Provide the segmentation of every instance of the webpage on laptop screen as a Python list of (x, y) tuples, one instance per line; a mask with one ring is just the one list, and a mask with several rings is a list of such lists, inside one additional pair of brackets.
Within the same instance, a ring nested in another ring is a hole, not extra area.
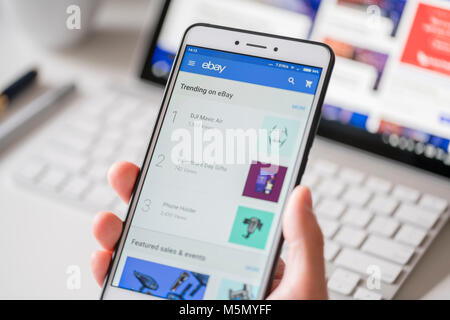
[(287, 0), (283, 1), (263, 0), (194, 0), (190, 1), (172, 0), (150, 64), (154, 73), (162, 78), (167, 77), (178, 44), (186, 27), (195, 22), (206, 22), (301, 38), (309, 38), (327, 43), (333, 48), (337, 58), (323, 110), (323, 118), (371, 132), (380, 135), (382, 141), (392, 147), (411, 152), (450, 165), (450, 64), (449, 34), (450, 16), (450, 0)]

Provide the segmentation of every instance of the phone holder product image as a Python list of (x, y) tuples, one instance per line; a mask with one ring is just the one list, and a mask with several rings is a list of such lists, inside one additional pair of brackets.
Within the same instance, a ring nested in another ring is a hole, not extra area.
[(247, 235), (243, 235), (244, 238), (248, 239), (252, 233), (253, 234), (256, 230), (256, 229), (261, 230), (261, 229), (263, 225), (260, 219), (255, 217), (253, 217), (249, 219), (248, 218), (244, 219), (244, 221), (243, 223), (248, 225), (247, 231)]

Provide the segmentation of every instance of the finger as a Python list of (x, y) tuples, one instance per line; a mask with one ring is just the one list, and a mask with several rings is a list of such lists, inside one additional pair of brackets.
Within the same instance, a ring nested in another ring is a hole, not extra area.
[(121, 220), (117, 216), (110, 212), (99, 212), (95, 217), (93, 223), (93, 232), (94, 236), (102, 247), (106, 250), (113, 251), (122, 231), (123, 224)]
[(124, 202), (129, 203), (135, 182), (140, 170), (139, 167), (132, 163), (124, 161), (113, 164), (108, 172), (108, 180), (110, 184), (119, 196)]
[(271, 292), (276, 289), (281, 281), (283, 275), (285, 270), (285, 265), (284, 261), (280, 258), (278, 261), (277, 267), (276, 269), (272, 283)]
[(278, 261), (277, 269), (276, 270), (274, 275), (274, 279), (281, 279), (284, 273), (285, 269), (285, 265), (284, 261), (280, 258)]
[(289, 249), (287, 258), (285, 271), (281, 283), (273, 293), (270, 298), (279, 299), (323, 299), (327, 298), (327, 293), (325, 275), (325, 267), (323, 255), (323, 239), (321, 231), (313, 212), (311, 196), (309, 189), (305, 187), (297, 187), (292, 193), (290, 197), (283, 216), (283, 233)]
[(281, 279), (275, 279), (272, 281), (272, 285), (270, 291), (271, 292), (275, 291), (281, 282)]
[(97, 251), (96, 251), (92, 254), (90, 263), (92, 272), (95, 279), (100, 286), (102, 286), (112, 258), (112, 253), (107, 251), (99, 250)]

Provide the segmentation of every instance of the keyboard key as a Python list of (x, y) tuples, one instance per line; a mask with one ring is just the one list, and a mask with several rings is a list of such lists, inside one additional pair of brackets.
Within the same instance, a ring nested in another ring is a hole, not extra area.
[(396, 240), (413, 246), (419, 246), (422, 242), (424, 239), (426, 235), (426, 231), (422, 229), (418, 228), (408, 225), (404, 224), (401, 228), (397, 233), (395, 237)]
[(67, 184), (63, 185), (62, 192), (66, 195), (72, 198), (78, 199), (82, 199), (81, 198), (84, 193), (88, 188), (90, 184), (90, 181), (85, 178), (79, 177), (80, 176), (69, 177)]
[(351, 184), (360, 184), (364, 179), (365, 175), (361, 172), (354, 169), (348, 168), (343, 168), (339, 171), (338, 175), (341, 180), (347, 182)]
[(387, 193), (391, 190), (392, 186), (392, 182), (377, 177), (373, 177), (373, 176), (368, 178), (365, 184), (367, 188), (368, 188), (378, 193)]
[(326, 160), (318, 160), (313, 163), (313, 170), (315, 171), (319, 174), (325, 176), (330, 176), (335, 175), (338, 169), (338, 167), (336, 164)]
[(95, 163), (91, 165), (87, 171), (87, 174), (90, 179), (97, 181), (97, 180), (101, 180), (106, 181), (107, 179), (107, 174), (110, 167), (112, 163)]
[(107, 185), (98, 184), (88, 190), (84, 199), (85, 201), (93, 206), (98, 207), (99, 205), (103, 205), (105, 210), (110, 210), (112, 205), (114, 201), (118, 196), (113, 192), (112, 188)]
[(324, 247), (324, 256), (325, 260), (331, 262), (335, 257), (341, 248), (340, 246), (333, 242), (327, 241), (326, 240)]
[(353, 297), (354, 299), (361, 300), (380, 300), (383, 298), (382, 297), (379, 293), (360, 287), (358, 287)]
[(91, 152), (97, 148), (109, 150), (109, 149), (113, 149), (114, 152), (121, 154), (125, 154), (127, 150), (122, 150), (122, 148), (119, 148), (120, 141), (117, 141), (110, 138), (112, 137), (108, 137), (104, 135), (103, 135), (97, 139), (90, 149)]
[(113, 126), (115, 127), (105, 128), (103, 133), (102, 134), (102, 138), (111, 142), (114, 144), (122, 140), (123, 139), (123, 135), (122, 131), (117, 128), (117, 126)]
[(312, 198), (313, 207), (316, 208), (320, 202), (322, 198), (321, 195), (313, 191), (312, 192), (311, 194)]
[(142, 104), (142, 100), (136, 98), (131, 96), (124, 96), (120, 98), (120, 102), (121, 108), (127, 110), (128, 113), (132, 115), (136, 110)]
[(370, 253), (389, 260), (404, 265), (408, 262), (414, 253), (414, 248), (397, 242), (391, 239), (384, 238), (377, 236), (369, 236), (362, 247), (363, 251)]
[(67, 177), (67, 176), (66, 172), (56, 168), (50, 168), (45, 171), (45, 172), (40, 180), (39, 184), (47, 188), (57, 191)]
[(30, 161), (24, 164), (23, 168), (20, 168), (20, 169), (17, 174), (19, 178), (21, 178), (30, 182), (36, 182), (38, 178), (43, 172), (46, 166), (45, 162), (41, 160), (35, 159), (31, 159)]
[(93, 119), (77, 117), (69, 117), (71, 118), (67, 120), (65, 126), (72, 128), (73, 130), (82, 132), (85, 135), (94, 135), (98, 134), (101, 129), (101, 128), (98, 124), (98, 122)]
[(419, 202), (419, 206), (420, 206), (433, 211), (439, 214), (440, 214), (446, 210), (448, 206), (448, 203), (446, 199), (440, 198), (432, 195), (426, 194), (424, 194), (420, 200)]
[(407, 222), (426, 229), (429, 229), (434, 226), (439, 217), (439, 215), (426, 209), (422, 208), (418, 206), (406, 204), (402, 204), (396, 212), (395, 217), (402, 221)]
[(96, 161), (108, 161), (110, 162), (115, 161), (119, 161), (119, 159), (115, 159), (113, 156), (117, 151), (117, 147), (113, 145), (107, 144), (95, 144), (91, 149), (89, 153), (89, 158)]
[(114, 112), (108, 112), (105, 121), (106, 119), (106, 125), (111, 128), (122, 128), (125, 126), (129, 125), (131, 123), (128, 121), (123, 121), (129, 116), (130, 110), (121, 106), (117, 108), (115, 108)]
[(366, 233), (364, 230), (343, 226), (339, 231), (334, 238), (334, 240), (346, 246), (357, 248), (359, 247), (366, 237)]
[(389, 196), (381, 195), (377, 195), (370, 201), (368, 205), (368, 209), (378, 214), (388, 216), (392, 214), (398, 205), (399, 201)]
[(360, 273), (366, 275), (368, 274), (368, 267), (375, 266), (380, 267), (382, 281), (390, 284), (394, 283), (397, 278), (402, 271), (402, 267), (394, 263), (389, 262), (372, 256), (354, 249), (344, 248), (338, 255), (334, 262), (336, 266), (340, 266)]
[(342, 221), (347, 224), (362, 228), (366, 227), (373, 215), (372, 214), (369, 210), (359, 208), (351, 207), (344, 214), (342, 218)]
[(319, 180), (319, 176), (315, 173), (313, 172), (309, 172), (304, 174), (301, 181), (301, 185), (303, 185), (308, 187), (311, 189), (313, 189), (317, 184)]
[(87, 151), (92, 142), (93, 137), (90, 135), (82, 134), (74, 130), (63, 130), (59, 129), (57, 134), (53, 137), (54, 143), (61, 147), (63, 150), (62, 152), (70, 151), (76, 153), (82, 153)]
[(324, 216), (335, 219), (339, 218), (345, 210), (345, 206), (342, 202), (334, 200), (328, 199), (323, 199), (318, 205), (315, 210), (316, 214), (320, 216)]
[(369, 190), (362, 187), (352, 187), (345, 191), (341, 199), (347, 203), (357, 206), (364, 206), (370, 198), (371, 197), (371, 193)]
[(339, 228), (339, 223), (336, 221), (322, 218), (318, 218), (317, 220), (321, 229), (323, 236), (327, 238), (331, 238), (336, 232)]
[(354, 290), (358, 283), (360, 279), (359, 275), (352, 272), (341, 269), (336, 269), (330, 278), (328, 282), (328, 287), (329, 289), (344, 295), (348, 295)]
[(76, 153), (69, 153), (71, 154), (65, 152), (61, 149), (54, 148), (50, 148), (45, 151), (45, 155), (48, 160), (53, 166), (65, 169), (70, 172), (78, 172), (85, 168), (87, 164), (87, 159), (81, 155)]
[(418, 190), (402, 185), (396, 185), (393, 190), (392, 195), (394, 197), (400, 200), (412, 202), (416, 202), (420, 196), (420, 192)]
[(326, 197), (337, 197), (341, 194), (345, 187), (344, 183), (338, 180), (330, 179), (325, 179), (320, 182), (315, 191), (316, 192)]
[(106, 114), (110, 112), (109, 108), (114, 105), (118, 98), (118, 95), (110, 92), (103, 92), (96, 96), (85, 100), (77, 109), (77, 113), (80, 113), (87, 117), (98, 117), (102, 118)]
[(151, 134), (151, 130), (153, 127), (156, 119), (153, 113), (149, 114), (143, 114), (143, 116), (142, 117), (134, 118), (132, 122), (133, 124), (134, 125), (130, 128), (134, 131), (143, 132)]
[(369, 226), (368, 229), (370, 233), (373, 233), (385, 236), (387, 237), (391, 237), (399, 227), (399, 223), (397, 221), (393, 219), (388, 217), (376, 216), (372, 221)]
[(147, 146), (146, 143), (147, 141), (144, 142), (143, 139), (139, 139), (141, 140), (126, 141), (123, 143), (120, 149), (120, 152), (123, 154), (136, 153), (145, 151)]
[(142, 163), (145, 155), (141, 152), (134, 152), (136, 153), (131, 153), (127, 154), (122, 157), (122, 160), (130, 162), (135, 164), (139, 167)]

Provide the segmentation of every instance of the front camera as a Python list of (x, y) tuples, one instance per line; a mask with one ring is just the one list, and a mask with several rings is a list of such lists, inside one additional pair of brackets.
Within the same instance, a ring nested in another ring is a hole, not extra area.
[(240, 42), (239, 41), (235, 41), (235, 45), (239, 45)]
[(278, 47), (274, 47), (274, 51), (277, 52), (278, 51)]

